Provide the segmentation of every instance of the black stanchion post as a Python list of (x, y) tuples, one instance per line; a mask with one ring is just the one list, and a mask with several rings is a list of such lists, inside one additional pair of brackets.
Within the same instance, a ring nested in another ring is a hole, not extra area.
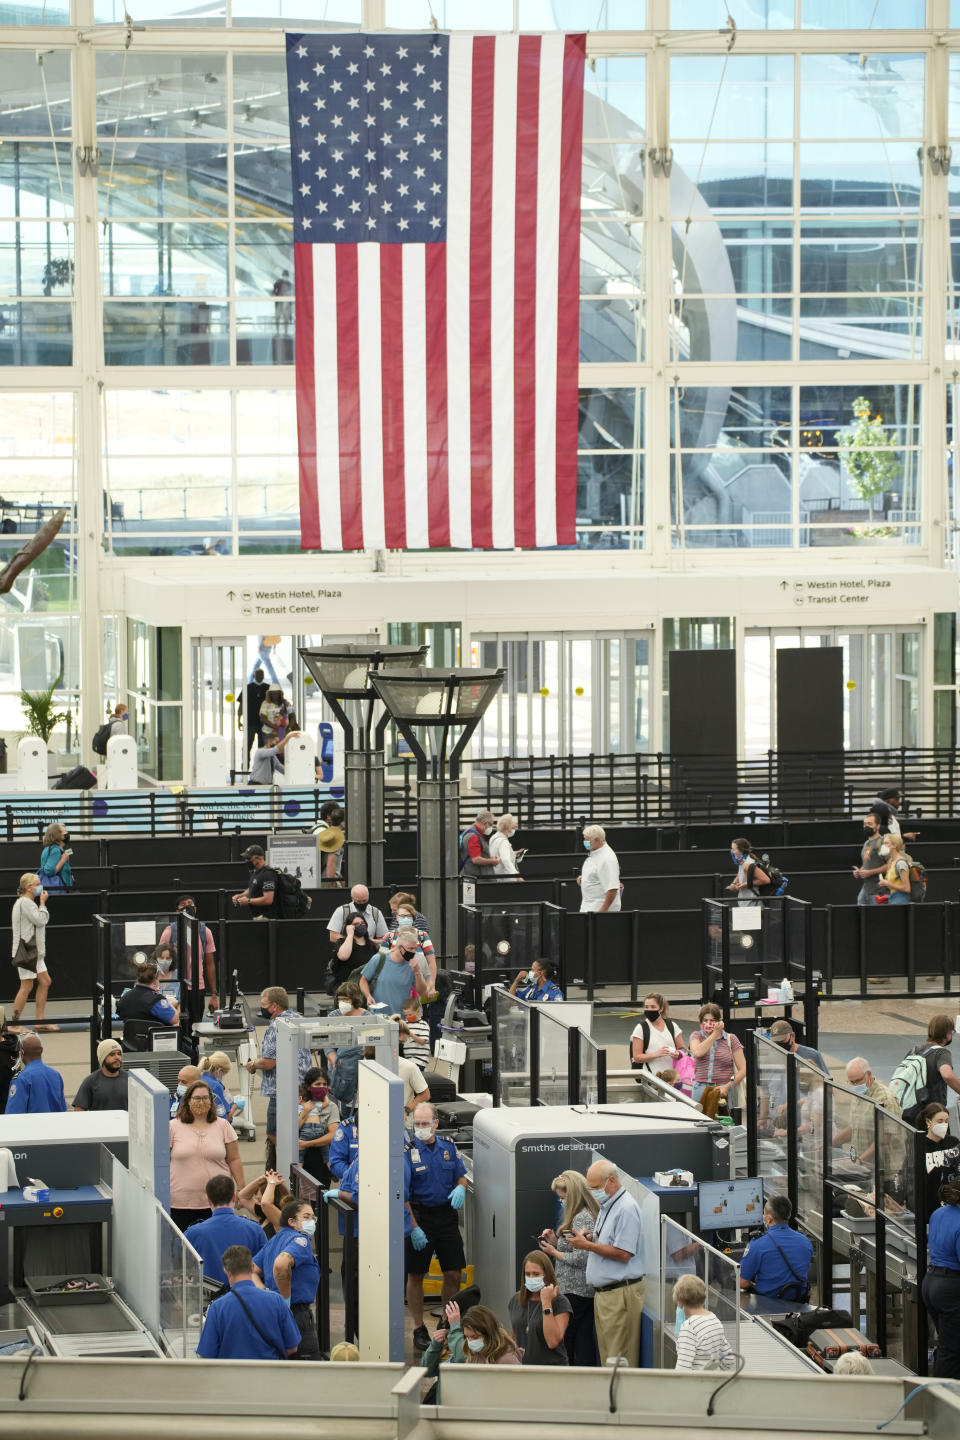
[(352, 1207), (335, 1202), (344, 1214), (343, 1261), (344, 1320), (344, 1337), (348, 1342), (355, 1343), (359, 1335), (358, 1320), (358, 1238), (356, 1234), (356, 1223), (357, 1213)]
[(874, 1111), (874, 1165), (876, 1185), (875, 1190), (876, 1207), (875, 1214), (875, 1337), (882, 1354), (886, 1355), (887, 1343), (886, 1260), (886, 1219), (884, 1209), (885, 1196), (883, 1188), (882, 1137), (880, 1118), (880, 1106), (875, 1106)]
[(268, 930), (267, 940), (268, 950), (268, 966), (269, 986), (278, 986), (278, 953), (277, 922), (269, 918), (266, 922)]
[(587, 998), (592, 1001), (595, 995), (596, 970), (597, 928), (597, 912), (588, 912), (586, 928), (586, 978)]
[(581, 1033), (577, 1026), (569, 1026), (567, 1032), (567, 1063), (568, 1067), (567, 1088), (567, 1103), (572, 1106), (582, 1103), (581, 1088), (581, 1053), (580, 1049)]
[(528, 1007), (528, 1052), (527, 1061), (529, 1073), (529, 1106), (537, 1106), (540, 1101), (539, 1091), (540, 1087), (540, 1014), (538, 1006), (532, 1004)]
[(757, 1175), (758, 1163), (758, 1081), (760, 1042), (755, 1031), (748, 1032), (748, 1040), (752, 1041), (752, 1051), (747, 1052), (746, 1095), (747, 1159), (747, 1171), (750, 1176)]
[(637, 910), (630, 913), (630, 962), (631, 966), (630, 979), (630, 999), (632, 1005), (636, 1005), (638, 1001), (639, 975), (641, 958), (640, 935), (640, 914)]
[(491, 994), (491, 1062), (493, 1107), (500, 1107), (501, 1071), (501, 1064), (498, 1029), (498, 1018), (497, 993), (495, 988)]
[(907, 962), (906, 966), (907, 976), (907, 992), (912, 995), (916, 993), (916, 914), (914, 905), (908, 905), (906, 909), (906, 932)]
[(859, 992), (862, 997), (867, 994), (867, 945), (865, 916), (867, 912), (867, 907), (857, 906), (858, 932), (858, 958)]
[(785, 1052), (786, 1065), (787, 1157), (787, 1192), (795, 1218), (798, 1211), (799, 1169), (798, 1164), (798, 1085), (796, 1056), (789, 1052)]
[(822, 1087), (823, 1091), (823, 1110), (821, 1140), (822, 1151), (821, 1160), (821, 1209), (822, 1215), (820, 1257), (820, 1290), (819, 1301), (822, 1306), (830, 1307), (833, 1303), (833, 1194), (830, 1182), (828, 1160), (833, 1132), (833, 1085), (825, 1082)]
[(605, 1048), (599, 1048), (597, 1054), (597, 1104), (606, 1104), (607, 1100), (607, 1056)]

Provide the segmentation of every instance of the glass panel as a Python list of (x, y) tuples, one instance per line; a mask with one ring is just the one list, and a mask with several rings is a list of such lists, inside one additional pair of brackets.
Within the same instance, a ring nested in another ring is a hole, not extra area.
[(227, 364), (229, 360), (229, 317), (227, 304), (213, 305), (203, 301), (184, 303), (152, 303), (108, 300), (104, 305), (104, 334), (105, 360), (108, 365), (187, 365)]
[(494, 1020), (499, 1067), (499, 1104), (504, 1105), (530, 1105), (529, 1007), (513, 998), (500, 986), (494, 989)]
[(23, 295), (42, 295), (49, 298), (56, 289), (62, 289), (69, 296), (73, 288), (72, 232), (60, 222), (0, 221), (0, 293), (8, 296)]
[(237, 392), (236, 419), (237, 450), (239, 454), (276, 456), (284, 454), (297, 455), (296, 434), (295, 395), (292, 390), (245, 390)]
[[(727, 211), (752, 210), (765, 212), (791, 208), (793, 193), (793, 146), (786, 144), (724, 141), (718, 144), (683, 143), (674, 145), (673, 173), (682, 172), (696, 187), (696, 192), (715, 214)], [(685, 216), (690, 209), (690, 192), (684, 187), (671, 185), (671, 202), (674, 212)]]
[(97, 57), (97, 127), (101, 145), (107, 158), (115, 131), (118, 135), (162, 138), (181, 137), (186, 140), (210, 142), (226, 132), (226, 56), (220, 53), (176, 54), (138, 52), (136, 47), (125, 53), (98, 52)]
[(756, 140), (789, 139), (793, 132), (793, 56), (732, 55), (728, 56), (672, 56), (670, 72), (670, 140), (705, 139), (708, 133), (712, 140), (740, 140), (747, 134)]
[(801, 228), (800, 266), (800, 286), (803, 291), (864, 292), (873, 293), (883, 291), (900, 293), (916, 285), (919, 233), (917, 222), (865, 221), (847, 219), (814, 223), (804, 222)]
[(926, 22), (925, 11), (926, 0), (801, 0), (801, 15), (803, 28), (838, 29), (861, 29), (876, 30), (900, 28), (923, 28)]
[[(236, 292), (238, 296), (272, 295), (293, 295), (293, 237), (292, 226), (243, 224), (236, 227), (235, 242), (235, 260)], [(293, 322), (293, 301), (288, 301), (277, 306), (277, 317)]]
[(791, 29), (794, 25), (794, 0), (727, 0), (723, 12), (719, 14), (715, 0), (670, 0), (670, 28), (681, 30), (709, 30), (718, 28), (728, 14), (740, 29)]
[(36, 53), (7, 48), (0, 52), (0, 136), (34, 136), (49, 141), (51, 125), (55, 136), (71, 134), (71, 86), (70, 77), (71, 57), (68, 50), (40, 52), (49, 110), (45, 102)]
[(954, 612), (948, 613), (935, 613), (934, 618), (934, 684), (954, 685), (956, 677), (956, 640), (957, 618)]
[(287, 29), (299, 24), (313, 30), (351, 25), (357, 26), (361, 23), (362, 5), (361, 0), (336, 0), (336, 4), (325, 3), (323, 7), (322, 20), (318, 20), (315, 8), (310, 5), (307, 0), (229, 0), (231, 23), (246, 26), (274, 26), (277, 20), (282, 21)]
[(140, 218), (169, 219), (184, 216), (209, 217), (227, 213), (229, 206), (226, 155), (222, 144), (213, 145), (142, 141), (134, 147), (123, 147), (114, 161), (111, 155), (102, 162), (98, 188), (101, 217), (113, 220), (136, 220)]
[(121, 225), (112, 223), (102, 249), (103, 286), (108, 295), (150, 296), (154, 295), (219, 296), (228, 294), (227, 257), (227, 227), (222, 224), (172, 223), (156, 225)]
[(292, 215), (291, 157), (289, 147), (279, 147), (242, 149), (234, 153), (235, 212), (239, 219), (249, 216), (262, 219), (266, 216), (287, 217)]
[(72, 337), (72, 305), (35, 301), (24, 303), (0, 302), (0, 365), (16, 366), (57, 365), (71, 365), (73, 360)]
[(571, 32), (582, 30), (619, 30), (642, 29), (646, 23), (646, 0), (518, 0), (519, 29), (540, 31), (559, 29)]
[[(433, 24), (441, 30), (470, 30), (476, 28), (477, 18), (476, 8), (472, 0), (385, 0), (385, 23), (388, 28), (401, 29), (429, 29)], [(492, 0), (484, 7), (482, 27), (486, 30), (513, 30), (513, 0)]]
[(902, 140), (923, 135), (923, 55), (850, 54), (846, 55), (808, 55), (801, 57), (801, 79), (800, 132), (803, 137), (831, 139), (838, 137)]
[[(44, 218), (62, 218), (72, 212), (73, 194), (73, 175), (69, 141), (56, 144), (18, 141), (5, 141), (0, 148), (0, 215), (5, 217)], [(65, 199), (61, 200), (61, 186)]]
[(810, 209), (827, 209), (916, 210), (920, 207), (922, 170), (918, 161), (916, 144), (848, 142), (837, 144), (804, 144), (800, 146), (801, 206)]
[(796, 1066), (798, 1090), (798, 1173), (799, 1207), (809, 1226), (819, 1232), (819, 1227), (811, 1224), (814, 1214), (822, 1213), (824, 1150), (824, 1103), (826, 1078), (819, 1068), (798, 1060)]
[(564, 1105), (568, 1103), (569, 1094), (568, 1075), (568, 1027), (551, 1016), (547, 1005), (540, 1005), (538, 1023), (539, 1031), (539, 1053), (537, 1058), (539, 1081), (538, 1097), (540, 1102), (549, 1105)]
[[(149, 22), (153, 24), (175, 24), (178, 28), (184, 26), (206, 26), (224, 22), (226, 15), (226, 0), (207, 0), (200, 15), (193, 6), (183, 0), (145, 0), (137, 6), (137, 18), (139, 22)], [(126, 11), (125, 0), (94, 0), (94, 21), (99, 24), (122, 25)]]
[(584, 105), (583, 136), (592, 139), (642, 139), (646, 132), (645, 59), (638, 56), (598, 57), (587, 66), (584, 85)]
[(763, 1179), (765, 1196), (787, 1193), (786, 1105), (787, 1101), (787, 1053), (755, 1032), (754, 1039), (758, 1097), (758, 1175)]

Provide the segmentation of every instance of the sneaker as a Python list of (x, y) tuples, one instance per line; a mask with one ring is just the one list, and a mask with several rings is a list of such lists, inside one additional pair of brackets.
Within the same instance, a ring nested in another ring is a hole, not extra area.
[(425, 1325), (421, 1325), (413, 1331), (413, 1344), (416, 1349), (421, 1352), (426, 1350), (430, 1343), (430, 1337)]

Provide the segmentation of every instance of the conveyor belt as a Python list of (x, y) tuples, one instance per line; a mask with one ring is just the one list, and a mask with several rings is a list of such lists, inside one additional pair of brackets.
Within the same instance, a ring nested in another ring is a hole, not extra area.
[(90, 1357), (97, 1356), (159, 1356), (163, 1353), (155, 1340), (143, 1327), (132, 1312), (117, 1295), (111, 1295), (107, 1301), (97, 1303), (78, 1301), (69, 1305), (34, 1305), (22, 1300), (23, 1309), (32, 1324), (41, 1332), (45, 1345), (54, 1355)]

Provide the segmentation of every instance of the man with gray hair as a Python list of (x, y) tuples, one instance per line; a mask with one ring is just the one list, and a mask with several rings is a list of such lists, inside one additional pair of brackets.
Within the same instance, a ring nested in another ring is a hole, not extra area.
[(495, 826), (495, 818), (490, 810), (480, 810), (472, 826), (463, 832), (460, 841), (460, 870), (465, 877), (473, 879), (494, 879), (494, 869), (499, 865), (499, 858), (490, 854), (489, 837), (493, 834)]
[(366, 885), (357, 882), (351, 889), (351, 901), (337, 907), (331, 916), (328, 925), (328, 933), (331, 944), (339, 945), (344, 939), (348, 924), (363, 922), (371, 939), (375, 941), (382, 939), (387, 935), (387, 924), (381, 911), (370, 903), (369, 891)]
[(419, 938), (416, 930), (411, 927), (399, 927), (392, 948), (382, 950), (367, 962), (361, 973), (359, 984), (370, 1008), (381, 1009), (385, 1008), (388, 1014), (402, 1013), (414, 990), (421, 1000), (426, 1000), (430, 993), (429, 985), (418, 963)]
[[(872, 1164), (875, 1148), (874, 1118), (872, 1108), (865, 1104), (847, 1101), (842, 1091), (836, 1090), (834, 1098), (834, 1113), (847, 1110), (849, 1123), (833, 1135), (833, 1146), (838, 1147), (851, 1144), (851, 1158), (864, 1165)], [(868, 1061), (859, 1055), (846, 1064), (846, 1086), (857, 1095), (864, 1097), (899, 1119), (901, 1113), (899, 1103), (888, 1086), (877, 1080)], [(886, 1180), (892, 1180), (898, 1175), (905, 1156), (905, 1147), (898, 1126), (882, 1126), (884, 1169)]]
[(581, 890), (581, 912), (592, 912), (602, 913), (621, 910), (621, 893), (619, 863), (616, 854), (606, 842), (605, 831), (600, 825), (592, 824), (585, 827), (583, 834), (583, 844), (588, 853), (578, 880)]
[(594, 1288), (594, 1320), (602, 1364), (621, 1355), (632, 1368), (639, 1364), (639, 1346), (644, 1293), (644, 1243), (641, 1213), (636, 1201), (621, 1185), (618, 1168), (613, 1162), (604, 1159), (593, 1162), (586, 1174), (586, 1181), (600, 1207), (592, 1233), (576, 1230), (568, 1237), (571, 1247), (587, 1252), (586, 1283)]

